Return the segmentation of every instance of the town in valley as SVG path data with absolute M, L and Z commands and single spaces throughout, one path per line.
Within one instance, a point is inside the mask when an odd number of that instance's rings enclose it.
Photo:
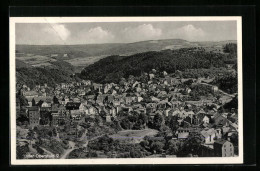
M 170 156 L 175 157 L 182 154 L 182 150 L 185 155 L 208 156 L 234 156 L 238 154 L 237 139 L 238 129 L 237 122 L 238 120 L 237 109 L 231 108 L 229 112 L 224 112 L 223 107 L 235 98 L 236 94 L 229 94 L 224 92 L 217 87 L 208 83 L 212 81 L 212 78 L 180 78 L 177 74 L 169 75 L 165 71 L 161 73 L 153 69 L 149 74 L 145 73 L 139 78 L 132 76 L 127 79 L 123 79 L 117 84 L 114 83 L 102 84 L 95 83 L 89 80 L 83 80 L 79 82 L 64 83 L 58 84 L 54 87 L 50 87 L 46 84 L 37 86 L 31 89 L 24 84 L 16 94 L 20 97 L 16 99 L 17 111 L 17 128 L 19 147 L 26 147 L 21 144 L 28 144 L 27 148 L 31 151 L 37 153 L 56 153 L 63 158 L 62 154 L 66 154 L 66 157 L 73 158 L 104 157 L 137 157 Z M 206 95 L 198 101 L 196 95 L 191 91 L 197 91 L 195 87 L 202 89 Z M 124 151 L 125 148 L 130 148 L 129 152 Z M 187 145 L 187 141 L 195 142 Z
M 107 45 L 103 45 L 94 52 L 81 50 L 89 46 L 71 46 L 67 45 L 55 46 L 50 45 L 46 46 L 17 45 L 16 53 L 16 159 L 76 159 L 99 158 L 167 158 L 190 157 L 239 157 L 239 127 L 237 73 L 237 49 L 236 41 L 196 43 L 178 39 L 172 40 L 150 41 L 125 45 L 111 44 L 111 52 Z M 159 46 L 165 46 L 158 49 L 151 49 Z M 87 59 L 87 53 L 92 53 Z M 74 48 L 78 51 L 70 50 Z

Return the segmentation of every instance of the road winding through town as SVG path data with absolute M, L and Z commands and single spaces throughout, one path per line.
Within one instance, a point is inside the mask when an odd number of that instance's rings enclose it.
M 235 96 L 235 94 L 229 94 L 225 92 L 222 90 L 218 89 L 219 92 L 223 94 L 232 98 L 236 97 Z M 207 83 L 199 83 L 197 84 L 206 85 L 211 87 L 215 86 Z
M 63 154 L 61 155 L 60 159 L 66 159 L 69 155 L 75 148 L 75 142 L 71 141 L 69 141 L 69 149 L 65 150 Z

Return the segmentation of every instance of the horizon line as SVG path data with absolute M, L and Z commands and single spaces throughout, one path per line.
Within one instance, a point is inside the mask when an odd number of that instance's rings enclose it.
M 14 45 L 22 45 L 39 46 L 49 46 L 51 45 L 56 46 L 75 45 L 94 45 L 111 44 L 130 44 L 143 42 L 154 41 L 172 40 L 181 40 L 189 42 L 194 42 L 192 43 L 199 42 L 215 42 L 232 41 L 238 41 L 234 39 L 233 40 L 227 39 L 229 40 L 213 40 L 197 41 L 191 41 L 183 39 L 178 38 L 174 38 L 172 39 L 154 39 L 146 40 L 131 42 L 123 42 L 119 43 L 121 42 L 109 43 L 89 43 L 91 44 L 86 43 L 70 44 L 23 44 L 17 43 Z

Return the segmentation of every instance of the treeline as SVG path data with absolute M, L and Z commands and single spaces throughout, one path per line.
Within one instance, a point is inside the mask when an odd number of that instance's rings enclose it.
M 80 77 L 84 79 L 89 79 L 99 83 L 114 82 L 119 82 L 120 78 L 123 77 L 127 78 L 129 75 L 138 76 L 145 72 L 149 72 L 153 69 L 160 71 L 165 71 L 169 73 L 173 73 L 178 70 L 183 71 L 186 69 L 190 69 L 209 68 L 214 67 L 218 68 L 221 67 L 225 67 L 225 60 L 230 60 L 230 57 L 235 58 L 235 56 L 231 56 L 227 54 L 212 52 L 208 52 L 201 48 L 183 48 L 185 49 L 173 50 L 166 50 L 158 52 L 151 52 L 141 53 L 129 56 L 110 56 L 99 61 L 87 67 L 81 72 Z
M 48 69 L 49 67 L 52 68 L 56 69 L 63 70 L 71 74 L 74 73 L 75 69 L 74 66 L 73 66 L 69 63 L 62 60 L 58 60 L 50 62 L 52 64 L 51 66 L 47 66 Z
M 222 67 L 218 68 L 212 67 L 208 69 L 200 68 L 202 69 L 188 69 L 182 72 L 181 75 L 184 78 L 193 78 L 206 77 L 204 78 L 211 77 L 209 78 L 218 77 L 220 75 L 224 75 L 229 74 L 229 70 L 226 68 Z M 225 62 L 226 64 L 226 61 Z

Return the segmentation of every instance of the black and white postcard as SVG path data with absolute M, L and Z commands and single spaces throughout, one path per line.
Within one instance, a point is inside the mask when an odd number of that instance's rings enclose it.
M 214 17 L 209 17 L 10 17 L 10 84 L 11 164 L 16 165 L 106 164 L 233 164 L 243 163 L 243 147 L 242 58 L 242 25 L 241 17 Z

